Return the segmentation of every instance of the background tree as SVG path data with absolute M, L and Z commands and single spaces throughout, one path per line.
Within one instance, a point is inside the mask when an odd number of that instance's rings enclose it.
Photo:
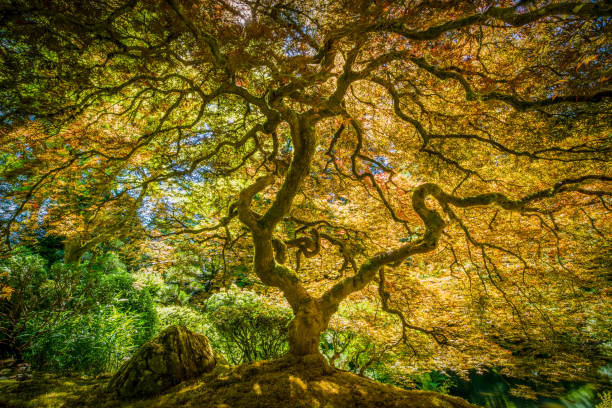
M 4 186 L 3 203 L 7 209 L 5 227 L 14 226 L 13 230 L 8 229 L 4 231 L 9 244 L 11 239 L 16 242 L 27 242 L 41 234 L 61 237 L 64 242 L 64 260 L 68 263 L 78 263 L 84 254 L 112 238 L 129 235 L 136 236 L 138 228 L 137 211 L 142 204 L 147 188 L 125 163 L 110 164 L 88 155 L 77 154 L 85 147 L 102 146 L 106 149 L 115 150 L 126 141 L 116 137 L 121 130 L 116 122 L 99 120 L 88 124 L 77 122 L 66 128 L 59 130 L 43 123 L 31 122 L 14 128 L 3 135 L 3 168 L 0 176 Z M 59 170 L 55 167 L 72 153 L 76 154 Z M 138 183 L 134 186 L 134 177 L 138 178 Z M 133 126 L 128 132 L 134 132 Z
M 108 117 L 127 124 L 137 122 L 135 133 L 114 131 L 122 148 L 115 150 L 82 143 L 42 175 L 28 177 L 19 203 L 9 207 L 5 235 L 28 212 L 32 197 L 82 158 L 99 160 L 101 167 L 124 163 L 139 182 L 188 201 L 195 183 L 210 195 L 221 193 L 214 208 L 196 200 L 182 208 L 180 216 L 199 221 L 197 226 L 176 224 L 178 231 L 230 242 L 246 228 L 251 236 L 253 270 L 261 283 L 280 290 L 295 313 L 289 328 L 290 355 L 299 357 L 319 354 L 319 338 L 345 298 L 376 295 L 381 310 L 397 318 L 399 339 L 416 353 L 425 335 L 431 347 L 443 346 L 475 358 L 493 343 L 521 358 L 520 348 L 545 349 L 555 354 L 552 371 L 581 372 L 586 358 L 573 352 L 578 344 L 596 347 L 611 330 L 605 320 L 610 278 L 601 272 L 609 263 L 610 131 L 610 5 L 605 2 L 500 2 L 200 1 L 63 2 L 4 1 L 0 13 L 3 29 L 0 109 L 7 132 L 30 122 L 51 124 L 55 129 Z

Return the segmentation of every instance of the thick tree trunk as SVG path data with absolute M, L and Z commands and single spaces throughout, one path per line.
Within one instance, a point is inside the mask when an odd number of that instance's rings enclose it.
M 289 327 L 289 344 L 290 348 L 289 353 L 295 356 L 303 356 L 307 355 L 320 354 L 319 348 L 320 334 L 326 329 L 330 318 L 326 318 L 318 303 L 313 298 L 306 303 L 301 305 L 298 309 L 294 311 L 295 316 Z
M 81 246 L 77 243 L 73 243 L 67 242 L 64 248 L 64 264 L 73 264 L 77 266 L 80 264 L 81 257 L 84 255 L 87 250 L 87 248 Z

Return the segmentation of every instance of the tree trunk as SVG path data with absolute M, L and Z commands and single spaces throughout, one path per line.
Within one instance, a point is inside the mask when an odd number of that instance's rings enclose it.
M 79 266 L 81 258 L 87 250 L 86 248 L 81 246 L 77 243 L 66 242 L 64 249 L 64 264 L 73 264 Z
M 307 303 L 301 305 L 294 313 L 295 317 L 291 322 L 289 328 L 289 353 L 295 356 L 303 356 L 307 355 L 320 354 L 319 347 L 320 335 L 327 327 L 329 319 L 325 317 L 323 312 L 318 304 L 314 299 L 310 299 Z

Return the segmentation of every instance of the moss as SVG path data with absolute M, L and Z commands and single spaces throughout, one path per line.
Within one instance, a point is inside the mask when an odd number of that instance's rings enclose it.
M 293 283 L 298 283 L 299 279 L 297 275 L 294 271 L 289 268 L 285 266 L 280 264 L 276 264 L 274 269 L 276 274 L 281 277 L 288 280 Z
M 196 377 L 213 369 L 216 363 L 213 351 L 206 336 L 191 332 L 183 326 L 171 326 L 140 348 L 131 359 L 122 366 L 112 379 L 109 385 L 109 390 L 123 397 L 143 396 L 157 394 L 182 381 Z
M 0 402 L 11 407 L 74 408 L 78 407 L 163 408 L 193 407 L 230 408 L 284 408 L 290 406 L 296 408 L 347 408 L 352 407 L 407 408 L 474 408 L 462 399 L 432 392 L 418 391 L 408 391 L 380 383 L 339 370 L 330 371 L 308 359 L 296 360 L 262 361 L 205 374 L 199 378 L 184 382 L 153 398 L 138 400 L 119 400 L 104 391 L 108 378 L 86 380 L 75 378 L 64 379 L 57 377 L 38 377 L 28 382 L 0 381 Z
M 54 408 L 78 406 L 100 406 L 97 395 L 107 382 L 108 377 L 89 378 L 81 377 L 60 377 L 48 374 L 37 374 L 25 381 L 13 380 L 0 380 L 0 406 L 15 408 Z

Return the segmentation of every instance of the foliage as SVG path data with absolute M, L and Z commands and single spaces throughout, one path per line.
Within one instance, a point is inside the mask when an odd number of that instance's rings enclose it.
M 156 311 L 159 323 L 158 332 L 172 325 L 182 325 L 194 332 L 208 335 L 208 331 L 209 325 L 208 321 L 202 313 L 192 307 L 184 306 L 156 306 Z
M 5 295 L 0 299 L 2 328 L 3 351 L 24 359 L 36 367 L 50 370 L 95 373 L 112 370 L 137 347 L 150 338 L 154 332 L 157 320 L 152 298 L 147 289 L 137 290 L 133 285 L 134 279 L 114 253 L 104 253 L 86 264 L 78 266 L 57 262 L 49 267 L 41 256 L 31 254 L 17 249 L 13 255 L 2 261 L 2 283 Z
M 32 341 L 50 329 L 61 314 L 69 313 L 68 306 L 72 298 L 75 284 L 78 279 L 77 271 L 55 263 L 51 268 L 47 268 L 45 260 L 40 255 L 33 255 L 18 249 L 8 258 L 0 261 L 0 284 L 2 291 L 0 298 L 0 340 L 2 354 L 14 354 L 19 358 L 24 350 L 29 347 Z
M 581 387 L 571 390 L 565 395 L 560 398 L 562 404 L 569 408 L 589 408 L 593 406 L 592 402 L 595 396 L 594 387 L 588 384 Z
M 58 372 L 79 372 L 89 374 L 96 374 L 116 370 L 123 361 L 130 356 L 142 340 L 138 319 L 138 315 L 121 311 L 113 306 L 105 306 L 87 314 L 75 316 L 69 315 L 59 319 L 57 323 L 46 333 L 36 337 L 25 354 L 25 358 L 36 368 Z
M 43 257 L 47 261 L 47 265 L 51 265 L 64 259 L 64 247 L 63 240 L 59 237 L 48 234 L 41 230 L 41 236 L 36 237 L 36 241 L 31 244 L 28 248 L 32 253 L 36 253 Z
M 220 268 L 215 256 L 201 251 L 201 248 L 187 245 L 170 246 L 166 245 L 156 245 L 152 242 L 143 243 L 143 259 L 138 262 L 139 268 L 135 273 L 138 286 L 147 287 L 160 303 L 167 305 L 185 306 L 190 305 L 202 305 L 208 296 L 220 287 L 226 285 L 218 281 Z
M 125 266 L 116 253 L 112 252 L 106 252 L 95 258 L 83 268 L 80 274 L 80 284 L 75 293 L 79 297 L 79 302 L 94 310 L 101 306 L 113 306 L 120 312 L 137 316 L 134 341 L 136 345 L 142 344 L 152 336 L 157 324 L 157 317 L 151 292 L 148 287 L 137 288 L 135 276 L 128 272 Z
M 288 351 L 287 328 L 292 318 L 292 314 L 290 309 L 265 303 L 262 298 L 252 292 L 230 289 L 230 290 L 212 295 L 206 303 L 206 315 L 212 330 L 207 333 L 213 347 L 218 350 L 233 364 L 279 358 Z
M 356 374 L 366 376 L 384 382 L 390 382 L 385 372 L 393 370 L 386 366 L 390 363 L 390 355 L 388 352 L 390 348 L 383 344 L 377 343 L 377 339 L 363 334 L 354 332 L 347 330 L 338 331 L 334 330 L 328 330 L 321 335 L 321 353 L 326 356 L 330 364 L 338 368 L 352 372 Z
M 612 406 L 612 392 L 607 391 L 598 395 L 600 402 L 596 407 L 597 408 L 611 408 Z
M 422 390 L 431 391 L 435 391 L 447 394 L 449 394 L 450 389 L 454 384 L 451 377 L 436 371 L 428 372 L 417 374 L 414 378 L 418 388 Z
M 24 354 L 24 358 L 39 369 L 66 372 L 100 373 L 113 371 L 141 345 L 153 336 L 157 327 L 158 319 L 150 294 L 145 290 L 137 291 L 133 289 L 128 292 L 115 292 L 118 296 L 114 301 L 91 308 L 82 314 L 67 313 L 58 317 L 52 326 L 44 333 L 36 335 Z M 28 324 L 36 327 L 37 319 L 29 319 Z

